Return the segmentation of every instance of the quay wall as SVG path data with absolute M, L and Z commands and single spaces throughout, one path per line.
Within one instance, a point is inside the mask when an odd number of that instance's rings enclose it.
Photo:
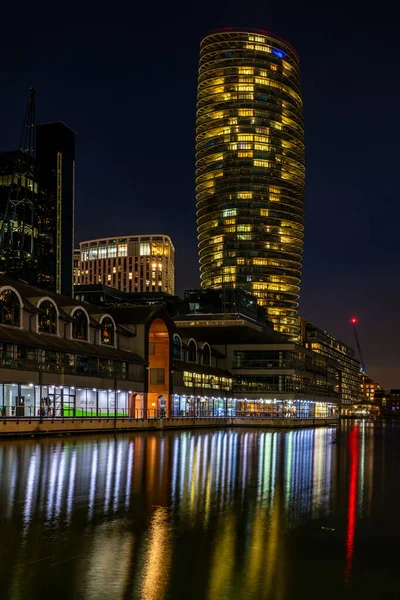
M 102 418 L 84 419 L 39 419 L 9 418 L 0 420 L 0 438 L 10 436 L 39 436 L 71 434 L 83 434 L 103 432 L 108 433 L 130 431 L 138 431 L 205 428 L 242 427 L 275 428 L 298 428 L 335 425 L 339 422 L 336 418 L 316 419 L 285 419 L 251 418 L 220 418 L 202 418 L 150 419 L 106 419 Z

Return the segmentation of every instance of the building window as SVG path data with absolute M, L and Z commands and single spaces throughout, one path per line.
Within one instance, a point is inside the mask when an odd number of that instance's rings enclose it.
M 195 344 L 194 340 L 190 340 L 188 346 L 188 361 L 191 362 L 196 362 L 197 358 L 197 351 L 196 342 Z
M 203 365 L 205 365 L 209 366 L 211 363 L 211 355 L 210 348 L 207 343 L 203 348 Z
M 78 309 L 74 314 L 74 320 L 72 330 L 73 331 L 72 336 L 74 339 L 83 340 L 88 340 L 88 321 L 86 313 L 82 310 Z
M 175 334 L 173 337 L 172 346 L 172 354 L 173 358 L 180 360 L 181 358 L 181 341 L 179 336 Z
M 140 255 L 143 256 L 150 256 L 151 254 L 151 250 L 150 243 L 148 242 L 141 242 L 140 245 Z
M 115 335 L 114 324 L 111 318 L 105 317 L 102 321 L 101 326 L 102 324 L 101 335 L 101 343 L 105 345 L 109 345 L 114 346 L 114 341 Z
M 150 370 L 150 383 L 158 385 L 165 384 L 165 369 L 161 368 L 153 368 L 151 369 Z
M 18 297 L 16 293 L 9 289 L 3 291 L 0 295 L 0 323 L 5 325 L 20 326 L 20 302 Z
M 40 312 L 38 318 L 38 332 L 44 333 L 57 334 L 57 312 L 56 308 L 52 302 L 48 300 L 46 300 L 41 303 L 40 308 Z

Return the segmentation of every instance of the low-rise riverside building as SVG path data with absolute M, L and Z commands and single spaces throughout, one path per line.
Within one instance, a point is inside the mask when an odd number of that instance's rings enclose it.
M 336 416 L 338 399 L 338 375 L 336 363 L 327 357 L 317 355 L 310 350 L 291 342 L 267 326 L 260 326 L 253 320 L 246 325 L 241 314 L 189 315 L 172 319 L 165 306 L 159 305 L 103 307 L 51 293 L 0 277 L 0 412 L 4 419 L 42 418 L 61 419 L 69 418 L 124 419 L 228 417 L 301 418 L 330 418 Z
M 324 418 L 336 416 L 339 399 L 339 375 L 337 363 L 328 357 L 320 356 L 296 343 L 289 342 L 282 336 L 268 327 L 260 328 L 253 324 L 235 323 L 233 314 L 221 321 L 221 315 L 209 315 L 202 317 L 189 315 L 185 317 L 177 317 L 175 321 L 183 341 L 207 339 L 210 345 L 223 359 L 224 369 L 232 376 L 232 406 L 236 416 L 251 417 L 256 416 L 271 417 Z
M 129 350 L 129 342 L 134 336 L 133 332 L 116 324 L 112 316 L 97 307 L 77 302 L 68 297 L 51 293 L 20 283 L 0 278 L 0 403 L 2 416 L 32 417 L 37 416 L 126 416 L 131 412 L 133 399 L 138 395 L 142 398 L 145 391 L 145 379 L 146 361 L 144 357 Z

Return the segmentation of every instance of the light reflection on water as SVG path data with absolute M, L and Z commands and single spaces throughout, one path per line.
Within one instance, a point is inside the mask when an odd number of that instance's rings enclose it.
M 232 430 L 154 433 L 63 439 L 10 441 L 0 442 L 0 533 L 2 541 L 0 576 L 5 597 L 14 600 L 33 598 L 32 589 L 41 589 L 41 597 L 107 599 L 220 598 L 299 598 L 309 585 L 306 575 L 312 573 L 315 583 L 331 580 L 324 597 L 340 589 L 357 589 L 361 564 L 357 563 L 357 534 L 363 535 L 364 521 L 381 518 L 374 511 L 374 467 L 386 464 L 381 458 L 391 452 L 388 443 L 400 451 L 400 445 L 387 426 L 364 422 L 343 424 L 340 432 L 330 428 L 283 431 Z M 398 493 L 399 489 L 386 476 L 383 481 Z

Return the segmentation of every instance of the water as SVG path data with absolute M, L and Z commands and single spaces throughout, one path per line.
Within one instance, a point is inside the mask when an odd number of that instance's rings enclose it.
M 93 436 L 34 440 L 0 441 L 0 598 L 6 600 L 34 599 L 113 600 L 213 599 L 384 598 L 400 598 L 398 561 L 400 489 L 400 425 L 367 421 L 345 422 L 340 431 L 333 428 L 284 431 L 233 430 L 141 433 L 113 436 Z

